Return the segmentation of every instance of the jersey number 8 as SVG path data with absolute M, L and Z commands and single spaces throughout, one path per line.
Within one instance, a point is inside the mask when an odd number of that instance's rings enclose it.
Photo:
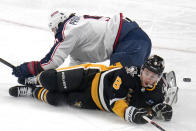
M 121 78 L 118 76 L 117 77 L 113 84 L 113 88 L 117 90 L 119 89 L 122 82 Z

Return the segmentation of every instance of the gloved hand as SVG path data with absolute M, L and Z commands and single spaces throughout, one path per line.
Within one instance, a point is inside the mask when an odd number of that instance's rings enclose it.
M 163 103 L 160 103 L 152 107 L 152 111 L 153 115 L 161 119 L 166 121 L 170 121 L 172 117 L 173 111 L 171 106 L 167 104 Z
M 13 69 L 13 70 L 12 74 L 16 76 L 17 77 L 24 78 L 32 76 L 28 68 L 28 63 L 24 63 L 20 65 Z
M 16 76 L 17 77 L 21 78 L 25 78 L 34 76 L 38 74 L 42 71 L 43 71 L 43 70 L 40 65 L 40 62 L 34 61 L 30 62 L 26 62 L 20 65 L 13 69 L 13 70 L 12 74 Z
M 146 109 L 142 108 L 136 108 L 132 106 L 131 106 L 127 108 L 125 112 L 125 120 L 129 122 L 132 122 L 138 124 L 145 124 L 148 122 L 142 118 L 144 117 L 142 116 L 146 116 L 151 119 L 153 118 L 149 116 L 151 115 L 148 115 L 148 111 Z

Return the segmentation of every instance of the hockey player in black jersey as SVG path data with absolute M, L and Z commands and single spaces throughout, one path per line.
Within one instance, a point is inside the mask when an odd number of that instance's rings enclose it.
M 48 70 L 41 73 L 35 78 L 29 78 L 28 82 L 33 82 L 31 83 L 37 84 L 42 87 L 36 87 L 31 85 L 27 86 L 16 86 L 9 89 L 10 96 L 20 97 L 18 96 L 31 96 L 45 102 L 56 106 L 60 105 L 67 104 L 87 109 L 96 109 L 105 111 L 112 112 L 119 116 L 127 121 L 132 123 L 143 124 L 148 122 L 142 118 L 146 116 L 152 119 L 154 117 L 158 117 L 166 121 L 170 121 L 172 117 L 172 107 L 164 102 L 165 98 L 164 85 L 163 77 L 162 76 L 164 68 L 164 61 L 160 56 L 154 55 L 148 58 L 148 59 L 140 69 L 134 66 L 128 67 L 124 67 L 119 63 L 107 67 L 103 65 L 93 64 L 84 64 L 70 67 L 66 68 L 55 69 Z

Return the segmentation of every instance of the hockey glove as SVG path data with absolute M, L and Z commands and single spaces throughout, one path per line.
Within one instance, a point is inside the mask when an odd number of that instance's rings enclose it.
M 14 67 L 12 74 L 16 76 L 17 77 L 24 78 L 31 77 L 36 75 L 42 71 L 43 71 L 43 70 L 40 65 L 39 62 L 31 61 L 33 62 L 28 62 L 24 63 L 19 66 L 18 65 L 15 69 Z
M 150 118 L 151 119 L 149 115 L 148 116 L 148 111 L 146 109 L 142 108 L 136 108 L 132 106 L 131 106 L 127 108 L 125 112 L 125 120 L 132 123 L 132 122 L 138 124 L 145 124 L 148 122 L 142 118 L 144 117 L 142 116 L 146 116 Z
M 160 119 L 167 121 L 170 121 L 171 120 L 173 111 L 171 106 L 167 104 L 163 103 L 160 103 L 152 107 L 152 111 L 153 115 Z

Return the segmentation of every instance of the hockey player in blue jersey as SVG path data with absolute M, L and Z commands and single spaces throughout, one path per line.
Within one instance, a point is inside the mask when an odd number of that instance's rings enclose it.
M 167 84 L 165 77 L 163 75 L 164 65 L 164 61 L 160 56 L 154 55 L 149 57 L 142 67 L 143 68 L 138 68 L 134 66 L 128 67 L 124 67 L 119 63 L 112 65 L 108 67 L 103 65 L 93 64 L 85 64 L 63 68 L 44 71 L 38 75 L 36 79 L 35 78 L 29 79 L 31 86 L 19 86 L 11 87 L 9 90 L 10 95 L 15 97 L 28 96 L 38 99 L 52 105 L 58 106 L 63 104 L 67 104 L 78 107 L 88 109 L 96 109 L 111 112 L 131 123 L 144 124 L 148 122 L 143 119 L 143 116 L 146 116 L 150 118 L 157 117 L 163 120 L 167 121 L 171 120 L 173 111 L 171 105 L 165 103 L 170 103 L 165 101 L 165 87 Z M 32 87 L 33 82 L 35 84 L 39 83 L 39 87 Z
M 91 63 L 102 62 L 108 59 L 110 60 L 110 65 L 120 61 L 123 66 L 136 66 L 140 67 L 149 56 L 151 51 L 151 40 L 143 30 L 139 27 L 137 23 L 125 17 L 124 17 L 122 13 L 115 15 L 109 19 L 109 17 L 97 16 L 84 15 L 80 16 L 76 14 L 66 15 L 63 13 L 56 11 L 51 16 L 49 26 L 50 30 L 54 32 L 55 38 L 55 43 L 49 52 L 44 58 L 39 61 L 34 61 L 26 62 L 18 66 L 14 69 L 12 74 L 19 78 L 23 78 L 37 75 L 42 71 L 51 69 L 55 69 L 60 66 L 69 55 L 71 59 L 70 65 L 76 65 L 90 62 Z

